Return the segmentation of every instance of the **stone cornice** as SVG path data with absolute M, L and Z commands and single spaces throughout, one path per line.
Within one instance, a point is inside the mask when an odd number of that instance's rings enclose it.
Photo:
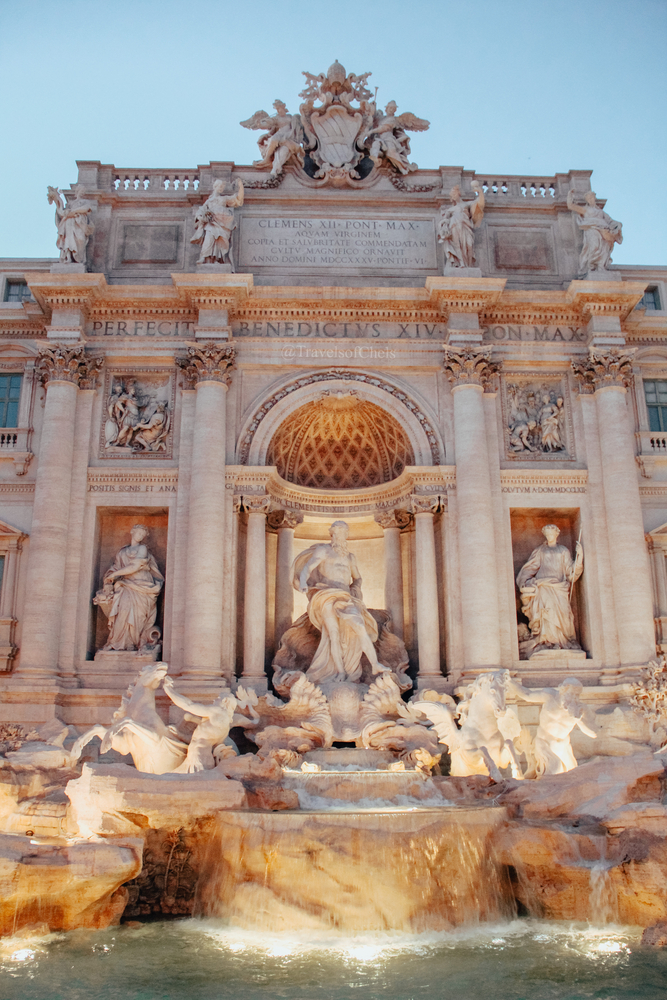
M 479 313 L 492 307 L 502 295 L 507 278 L 468 278 L 446 277 L 426 277 L 425 286 L 431 303 L 439 312 L 441 316 L 448 316 L 452 313 Z
M 105 275 L 100 273 L 58 274 L 27 275 L 28 285 L 34 297 L 46 314 L 56 309 L 78 309 L 86 315 L 95 299 L 103 298 L 108 287 Z
M 624 321 L 642 298 L 647 282 L 620 281 L 572 281 L 566 292 L 566 300 L 587 320 L 594 316 L 614 316 Z

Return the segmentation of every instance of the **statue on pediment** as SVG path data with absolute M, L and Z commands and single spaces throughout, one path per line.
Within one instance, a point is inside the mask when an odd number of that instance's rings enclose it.
M 253 130 L 263 129 L 267 131 L 257 140 L 262 159 L 253 162 L 253 167 L 270 168 L 272 177 L 279 176 L 291 156 L 303 167 L 305 156 L 303 148 L 304 134 L 303 126 L 299 115 L 289 113 L 284 102 L 277 100 L 272 104 L 277 113 L 270 115 L 260 109 L 248 120 L 240 122 L 242 127 Z
M 202 246 L 197 264 L 225 263 L 229 252 L 232 232 L 236 227 L 234 209 L 243 205 L 244 199 L 244 191 L 242 181 L 237 178 L 233 186 L 233 193 L 225 194 L 225 182 L 217 179 L 213 185 L 213 192 L 204 203 L 195 211 L 195 230 L 190 242 Z
M 403 175 L 418 169 L 417 164 L 409 162 L 410 150 L 410 140 L 405 130 L 426 131 L 431 123 L 408 112 L 397 115 L 397 103 L 391 100 L 386 106 L 384 115 L 376 113 L 367 141 L 370 157 L 376 165 L 380 165 L 383 157 Z
M 580 273 L 584 275 L 590 272 L 608 270 L 608 266 L 611 262 L 611 254 L 615 243 L 622 244 L 622 224 L 614 220 L 596 204 L 596 194 L 592 191 L 585 192 L 585 206 L 574 203 L 574 190 L 569 190 L 567 198 L 567 208 L 576 214 L 576 220 L 583 233 L 583 244 L 579 262 Z
M 446 265 L 451 267 L 466 268 L 475 266 L 474 239 L 474 228 L 480 224 L 484 215 L 485 199 L 483 190 L 477 181 L 472 181 L 471 186 L 478 196 L 474 201 L 464 203 L 459 185 L 452 187 L 450 194 L 451 205 L 442 205 L 438 229 L 438 240 L 444 244 Z
M 95 228 L 90 221 L 90 215 L 94 206 L 84 198 L 84 190 L 82 185 L 76 185 L 74 189 L 75 197 L 65 205 L 63 201 L 62 193 L 57 187 L 48 186 L 48 204 L 55 204 L 55 221 L 57 228 L 57 238 L 56 245 L 60 252 L 60 262 L 67 264 L 85 264 L 87 243 Z

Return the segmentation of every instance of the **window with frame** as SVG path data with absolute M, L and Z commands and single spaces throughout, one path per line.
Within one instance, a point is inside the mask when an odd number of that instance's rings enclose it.
M 667 380 L 644 380 L 644 390 L 649 419 L 649 426 L 651 431 L 660 432 L 667 432 Z
M 0 376 L 0 427 L 5 428 L 14 428 L 18 427 L 18 415 L 22 380 L 23 376 L 20 374 L 4 374 Z
M 659 292 L 657 287 L 654 286 L 647 289 L 639 303 L 639 308 L 644 308 L 649 311 L 655 311 L 661 309 L 660 297 Z
M 10 280 L 6 282 L 5 288 L 4 301 L 9 302 L 15 302 L 19 303 L 27 300 L 31 300 L 32 296 L 27 282 L 23 280 Z

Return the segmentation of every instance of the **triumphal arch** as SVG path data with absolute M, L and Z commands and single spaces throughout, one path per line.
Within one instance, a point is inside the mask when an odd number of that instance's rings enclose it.
M 297 113 L 279 101 L 240 123 L 260 133 L 258 160 L 246 166 L 223 160 L 185 169 L 125 169 L 94 161 L 79 162 L 77 184 L 47 193 L 55 214 L 58 258 L 2 260 L 0 299 L 0 709 L 3 721 L 37 725 L 55 717 L 80 730 L 109 721 L 123 690 L 142 666 L 164 659 L 180 694 L 210 703 L 226 688 L 288 697 L 299 669 L 325 692 L 339 742 L 359 739 L 353 709 L 340 693 L 348 682 L 375 682 L 388 671 L 400 686 L 451 695 L 484 671 L 506 668 L 528 689 L 579 678 L 588 703 L 613 706 L 667 641 L 667 268 L 613 265 L 611 252 L 624 235 L 582 169 L 541 177 L 415 166 L 409 146 L 430 123 L 396 105 L 376 106 L 367 79 L 334 63 L 325 74 L 307 74 Z

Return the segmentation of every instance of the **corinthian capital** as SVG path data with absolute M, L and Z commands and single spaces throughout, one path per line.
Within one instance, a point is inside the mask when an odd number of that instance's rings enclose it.
M 63 381 L 72 383 L 82 388 L 94 388 L 96 384 L 96 377 L 103 364 L 103 358 L 86 358 L 83 345 L 69 346 L 59 345 L 40 346 L 39 355 L 35 368 L 39 379 L 44 386 L 53 381 Z
M 469 385 L 487 386 L 491 378 L 499 372 L 500 364 L 491 361 L 491 349 L 461 349 L 446 347 L 443 368 L 444 372 L 455 387 Z
M 177 359 L 177 364 L 183 371 L 186 382 L 190 388 L 194 388 L 197 383 L 208 381 L 220 382 L 228 386 L 231 382 L 231 373 L 235 366 L 235 352 L 233 347 L 229 345 L 221 346 L 213 342 L 201 345 L 188 347 L 186 357 Z
M 621 350 L 613 348 L 606 352 L 599 352 L 591 348 L 588 358 L 581 360 L 572 360 L 572 366 L 575 376 L 580 382 L 584 390 L 593 391 L 608 386 L 626 388 L 632 380 L 632 361 L 636 349 Z
M 405 509 L 394 509 L 379 512 L 374 515 L 374 519 L 384 529 L 396 527 L 401 529 L 407 526 L 410 522 L 411 516 L 409 511 Z

